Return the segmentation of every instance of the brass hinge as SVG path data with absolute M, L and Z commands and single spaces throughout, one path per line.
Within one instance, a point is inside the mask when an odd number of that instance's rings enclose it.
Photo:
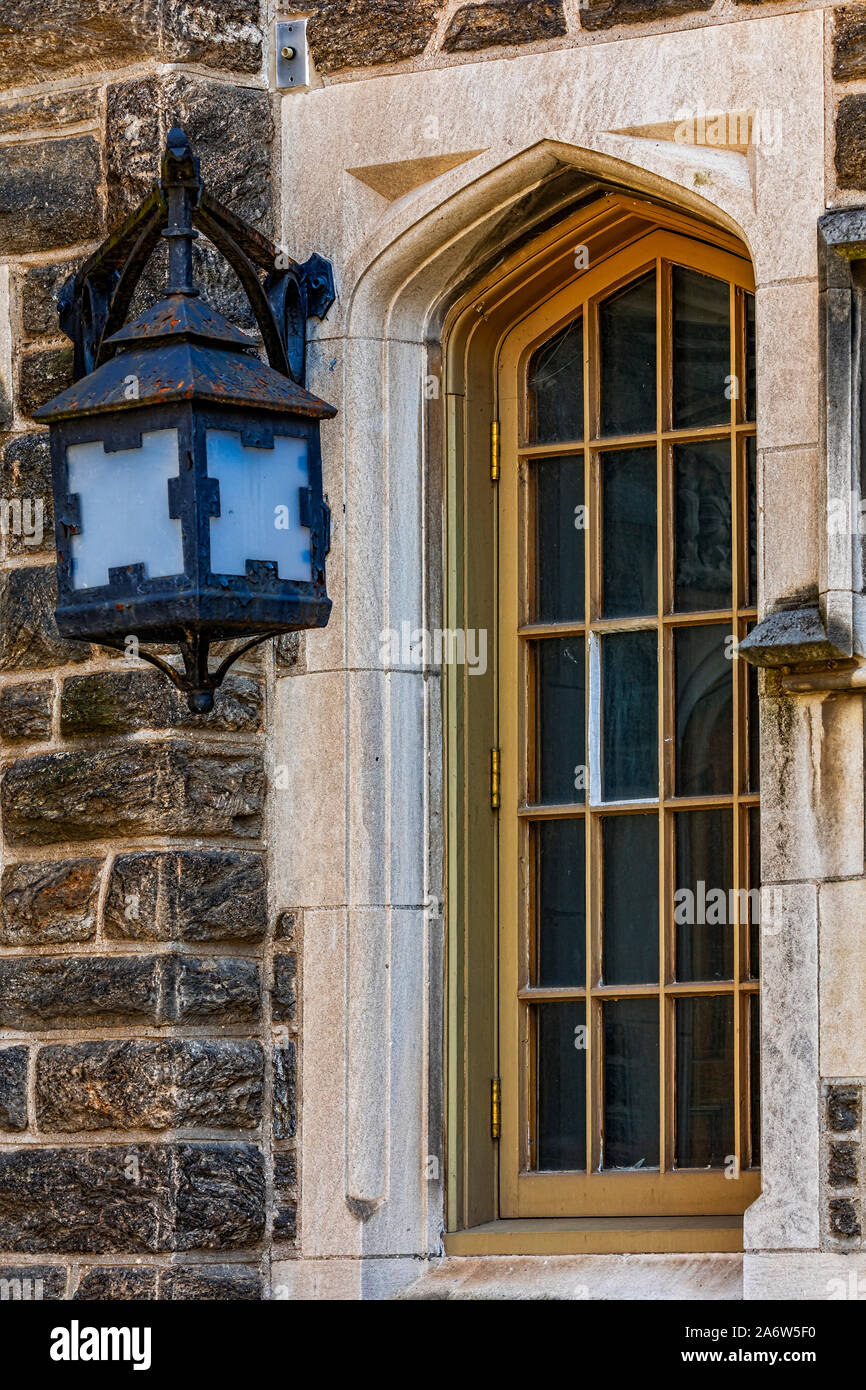
M 496 1077 L 491 1079 L 491 1138 L 499 1141 L 501 1132 L 501 1079 Z
M 493 421 L 491 425 L 491 462 L 490 466 L 491 474 L 491 482 L 499 482 L 500 472 L 500 425 L 499 421 Z
M 491 749 L 491 762 L 490 785 L 491 807 L 494 810 L 499 810 L 501 802 L 500 789 L 500 766 L 501 754 L 498 748 Z

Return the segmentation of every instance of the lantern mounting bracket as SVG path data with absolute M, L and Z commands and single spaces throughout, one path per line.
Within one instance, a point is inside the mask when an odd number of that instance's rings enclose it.
M 330 262 L 316 252 L 301 264 L 208 193 L 186 134 L 178 127 L 169 132 L 159 179 L 144 200 L 63 285 L 59 297 L 59 325 L 74 344 L 73 379 L 77 381 L 106 362 L 117 348 L 107 342 L 124 324 L 137 285 L 149 259 L 163 236 L 177 236 L 179 231 L 170 225 L 170 205 L 173 191 L 185 191 L 191 225 L 215 246 L 238 276 L 250 302 L 270 366 L 299 385 L 305 385 L 307 319 L 324 317 L 335 300 L 334 274 Z
M 209 663 L 210 638 L 205 634 L 189 630 L 178 642 L 184 670 L 178 669 L 156 654 L 138 648 L 137 656 L 160 670 L 178 690 L 185 694 L 190 711 L 195 714 L 206 714 L 213 708 L 215 691 L 220 687 L 226 675 L 235 662 L 257 645 L 279 635 L 279 629 L 256 635 L 230 652 L 212 673 Z M 99 644 L 126 653 L 126 640 L 112 640 L 101 636 Z

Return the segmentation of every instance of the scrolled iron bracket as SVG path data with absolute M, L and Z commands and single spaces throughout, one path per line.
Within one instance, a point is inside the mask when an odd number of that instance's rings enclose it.
M 250 301 L 270 366 L 300 385 L 305 385 L 307 321 L 310 317 L 324 318 L 336 298 L 333 267 L 317 252 L 300 264 L 208 193 L 187 140 L 173 144 L 170 135 L 158 181 L 145 199 L 62 286 L 59 298 L 60 327 L 74 345 L 73 378 L 77 381 L 110 358 L 115 349 L 107 341 L 125 322 L 136 287 L 148 261 L 169 224 L 167 188 L 181 179 L 193 193 L 192 224 L 216 247 L 236 273 Z

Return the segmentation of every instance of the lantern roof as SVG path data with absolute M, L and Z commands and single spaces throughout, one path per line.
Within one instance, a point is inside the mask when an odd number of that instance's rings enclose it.
M 301 415 L 310 418 L 332 418 L 337 410 L 256 356 L 256 343 L 197 295 L 188 292 L 169 294 L 106 340 L 117 349 L 112 357 L 34 412 L 34 418 L 45 422 L 182 401 L 200 401 Z

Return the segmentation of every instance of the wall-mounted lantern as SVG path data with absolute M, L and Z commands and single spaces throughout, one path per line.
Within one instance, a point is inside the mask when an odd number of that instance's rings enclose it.
M 60 324 L 75 345 L 74 384 L 35 413 L 50 429 L 58 563 L 57 626 L 62 636 L 130 651 L 155 665 L 186 693 L 191 711 L 205 714 L 230 665 L 245 652 L 271 635 L 326 625 L 331 611 L 324 565 L 330 542 L 330 514 L 322 492 L 319 422 L 337 412 L 303 388 L 307 316 L 324 316 L 334 299 L 332 267 L 318 255 L 299 266 L 205 192 L 186 133 L 172 129 L 155 190 L 64 286 L 60 301 Z M 216 245 L 239 276 L 259 325 L 270 366 L 258 359 L 254 342 L 201 299 L 193 283 L 192 243 L 198 228 Z M 161 236 L 169 242 L 169 281 L 165 298 L 124 327 L 134 288 Z M 207 659 L 211 643 L 243 639 L 212 673 Z M 183 671 L 139 644 L 177 644 Z

